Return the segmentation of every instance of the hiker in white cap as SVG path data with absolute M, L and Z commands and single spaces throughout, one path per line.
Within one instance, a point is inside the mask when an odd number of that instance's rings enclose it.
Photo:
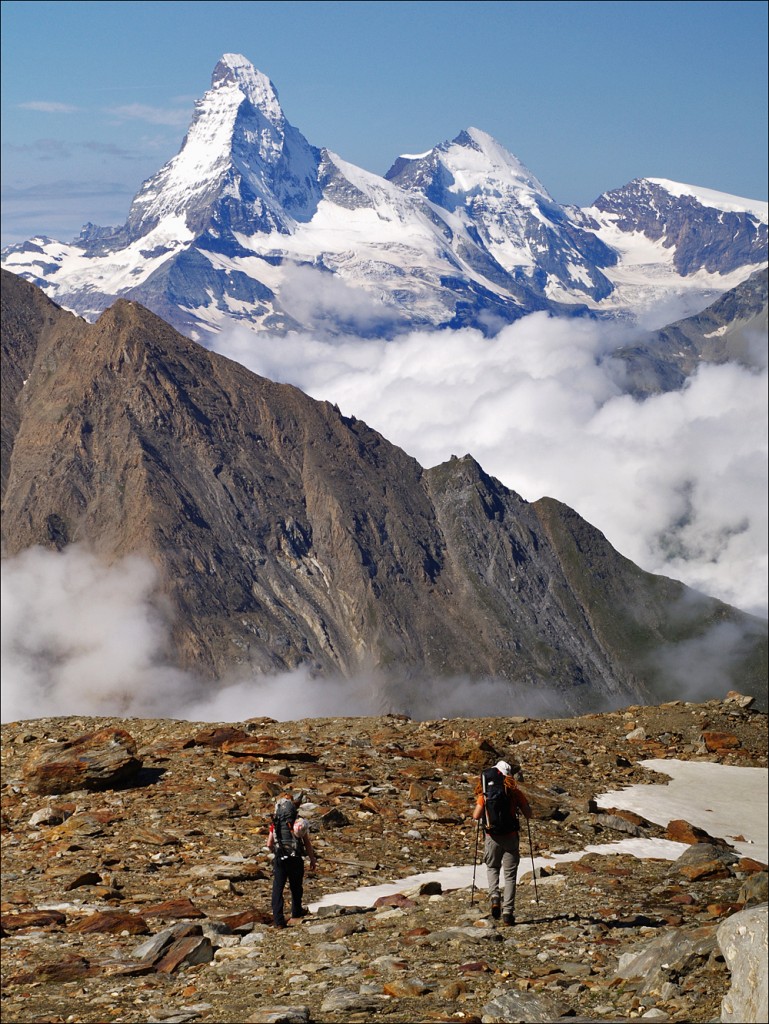
M 485 833 L 484 860 L 487 869 L 488 887 L 492 918 L 497 919 L 502 918 L 503 925 L 515 925 L 515 901 L 518 865 L 520 859 L 518 813 L 523 813 L 527 819 L 531 817 L 531 808 L 527 799 L 514 780 L 511 765 L 502 759 L 493 767 L 483 771 L 475 789 L 476 801 L 472 816 L 475 821 L 482 822 Z M 500 894 L 500 870 L 503 876 L 503 892 Z

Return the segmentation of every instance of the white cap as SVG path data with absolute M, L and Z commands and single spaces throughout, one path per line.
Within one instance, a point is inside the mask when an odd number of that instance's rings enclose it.
M 505 776 L 510 776 L 512 773 L 512 768 L 510 764 L 505 761 L 501 760 L 494 766 Z

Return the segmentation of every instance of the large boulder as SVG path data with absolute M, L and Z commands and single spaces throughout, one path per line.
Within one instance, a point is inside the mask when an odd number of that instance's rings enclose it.
M 53 743 L 34 753 L 24 766 L 23 775 L 31 790 L 43 794 L 59 794 L 83 789 L 90 790 L 108 789 L 129 779 L 137 773 L 142 766 L 142 760 L 136 756 L 136 744 L 132 736 L 123 729 L 106 727 L 100 730 L 80 736 L 72 740 Z
M 768 905 L 764 904 L 744 910 L 731 916 L 718 927 L 717 940 L 731 974 L 731 987 L 722 1000 L 721 1015 L 721 1024 L 755 1024 L 769 1020 L 767 967 Z

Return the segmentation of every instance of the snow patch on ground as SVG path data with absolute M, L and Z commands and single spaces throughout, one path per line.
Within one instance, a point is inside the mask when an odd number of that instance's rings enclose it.
M 707 831 L 712 836 L 725 839 L 741 854 L 766 864 L 769 845 L 767 822 L 768 771 L 761 768 L 748 768 L 673 759 L 652 759 L 639 762 L 644 768 L 669 776 L 668 784 L 640 784 L 621 791 L 609 792 L 596 798 L 599 806 L 631 810 L 649 820 L 663 825 L 680 818 Z M 431 881 L 439 881 L 445 890 L 473 887 L 486 890 L 486 870 L 480 863 L 476 865 L 452 866 L 411 875 L 396 881 L 328 895 L 309 906 L 312 912 L 325 905 L 371 907 L 378 898 L 393 895 Z M 534 867 L 552 868 L 556 863 L 579 860 L 586 854 L 614 855 L 627 854 L 642 859 L 676 860 L 689 848 L 686 844 L 660 839 L 629 838 L 612 843 L 587 846 L 581 850 L 559 854 L 534 856 Z M 528 844 L 523 841 L 518 875 L 519 879 L 532 869 L 532 859 L 525 848 Z M 531 826 L 532 836 L 536 842 L 536 826 Z M 416 847 L 419 840 L 412 840 L 411 845 Z

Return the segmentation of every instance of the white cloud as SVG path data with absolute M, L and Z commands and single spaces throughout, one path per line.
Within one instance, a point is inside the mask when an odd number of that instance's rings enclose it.
M 671 576 L 750 612 L 767 614 L 767 375 L 734 365 L 703 365 L 682 390 L 638 401 L 622 393 L 623 367 L 606 355 L 619 341 L 616 330 L 588 321 L 556 319 L 539 312 L 516 322 L 490 340 L 472 329 L 402 335 L 390 341 L 297 334 L 275 339 L 236 328 L 215 340 L 216 349 L 267 377 L 295 384 L 314 397 L 336 402 L 344 413 L 362 419 L 427 467 L 470 452 L 488 472 L 530 501 L 547 494 L 566 503 L 603 532 L 620 552 L 647 570 Z
M 78 112 L 79 108 L 73 105 L 52 101 L 29 101 L 18 104 L 19 108 L 29 110 L 47 113 L 66 114 Z
M 367 290 L 348 283 L 335 274 L 312 267 L 289 264 L 284 268 L 280 289 L 281 304 L 288 314 L 302 324 L 307 323 L 321 325 L 327 322 L 331 330 L 345 329 L 364 333 L 375 331 L 381 334 L 394 324 L 397 318 L 393 309 Z
M 236 721 L 261 715 L 286 720 L 302 717 L 367 716 L 399 711 L 415 718 L 433 718 L 437 706 L 446 718 L 496 713 L 556 715 L 564 710 L 557 695 L 541 686 L 515 691 L 504 681 L 383 677 L 373 673 L 352 679 L 317 679 L 300 669 L 271 676 L 238 677 L 221 685 L 173 667 L 166 656 L 170 622 L 157 598 L 155 569 L 147 559 L 135 555 L 108 567 L 84 547 L 72 545 L 59 552 L 36 547 L 4 561 L 1 594 L 3 628 L 0 637 L 0 670 L 3 722 L 46 716 L 84 714 L 129 717 L 171 717 L 197 721 Z
M 183 704 L 197 693 L 194 678 L 170 666 L 164 655 L 168 627 L 152 599 L 156 581 L 155 569 L 145 558 L 129 557 L 109 568 L 84 549 L 73 545 L 60 553 L 34 547 L 3 563 L 1 602 L 3 629 L 0 637 L 3 721 L 72 714 L 157 716 Z
M 107 113 L 121 120 L 137 120 L 156 125 L 169 126 L 185 126 L 189 123 L 190 115 L 190 106 L 185 104 L 184 108 L 166 107 L 157 107 L 145 104 L 135 103 L 108 108 Z

